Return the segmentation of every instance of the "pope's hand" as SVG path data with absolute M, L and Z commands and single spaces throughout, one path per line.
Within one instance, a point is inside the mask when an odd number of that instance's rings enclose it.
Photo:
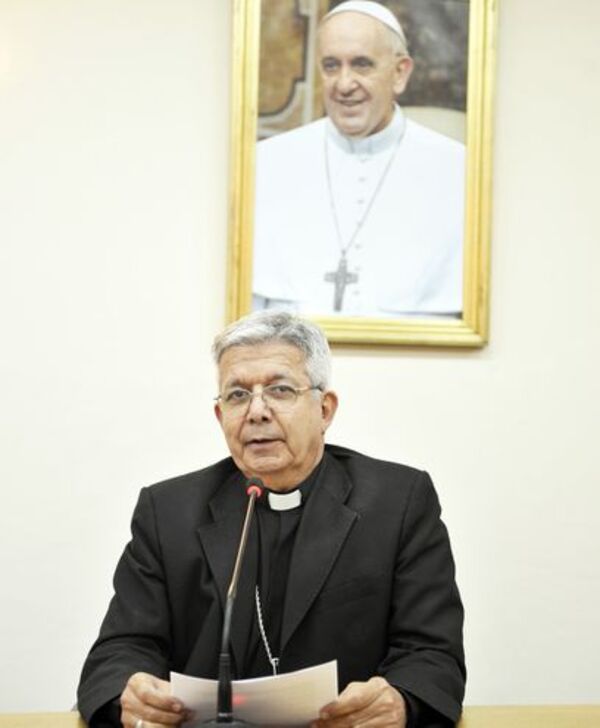
M 170 683 L 146 673 L 136 673 L 130 677 L 120 698 L 121 708 L 121 722 L 125 728 L 135 728 L 141 724 L 137 722 L 142 720 L 144 728 L 153 728 L 163 726 L 175 726 L 190 718 L 189 717 L 182 703 L 170 695 Z
M 405 701 L 401 694 L 382 677 L 375 677 L 366 682 L 353 682 L 348 685 L 335 701 L 327 705 L 320 711 L 319 719 L 312 725 L 316 728 L 349 728 L 353 726 L 364 726 L 368 727 L 391 726 L 398 728 L 405 728 L 407 718 Z

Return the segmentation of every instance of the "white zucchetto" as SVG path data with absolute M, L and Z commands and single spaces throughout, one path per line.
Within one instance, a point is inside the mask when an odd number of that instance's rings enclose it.
M 388 9 L 378 3 L 371 0 L 346 0 L 331 10 L 323 17 L 322 22 L 335 15 L 344 12 L 356 12 L 368 15 L 384 24 L 399 36 L 405 46 L 407 45 L 405 35 L 403 30 L 395 15 Z

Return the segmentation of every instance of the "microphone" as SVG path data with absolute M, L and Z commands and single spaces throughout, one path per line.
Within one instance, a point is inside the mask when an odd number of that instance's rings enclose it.
M 262 496 L 264 486 L 260 478 L 252 477 L 247 481 L 246 491 L 248 498 L 247 508 L 231 579 L 227 593 L 224 614 L 221 647 L 219 658 L 217 708 L 217 715 L 216 720 L 205 721 L 202 725 L 207 726 L 214 726 L 226 724 L 235 728 L 243 726 L 251 728 L 251 724 L 233 719 L 230 642 L 230 636 L 232 616 L 239 578 L 256 499 Z

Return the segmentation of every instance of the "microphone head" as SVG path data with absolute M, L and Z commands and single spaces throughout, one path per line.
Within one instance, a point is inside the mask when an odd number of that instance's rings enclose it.
M 249 497 L 254 494 L 256 498 L 260 498 L 263 492 L 264 486 L 262 480 L 256 477 L 252 477 L 247 481 L 246 488 L 246 492 Z

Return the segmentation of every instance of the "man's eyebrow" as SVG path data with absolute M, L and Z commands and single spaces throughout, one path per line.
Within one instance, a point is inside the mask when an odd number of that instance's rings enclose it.
M 351 61 L 352 65 L 356 64 L 367 65 L 365 64 L 371 65 L 375 65 L 374 59 L 368 56 L 364 55 L 360 55 L 352 58 Z
M 269 384 L 280 381 L 289 381 L 294 380 L 294 376 L 289 373 L 275 373 L 266 380 L 268 385 Z M 224 382 L 224 389 L 229 389 L 238 387 L 243 388 L 247 388 L 248 382 L 238 377 L 229 381 Z
M 231 380 L 226 380 L 224 383 L 224 388 L 227 388 L 242 387 L 243 385 L 242 381 L 238 378 Z

